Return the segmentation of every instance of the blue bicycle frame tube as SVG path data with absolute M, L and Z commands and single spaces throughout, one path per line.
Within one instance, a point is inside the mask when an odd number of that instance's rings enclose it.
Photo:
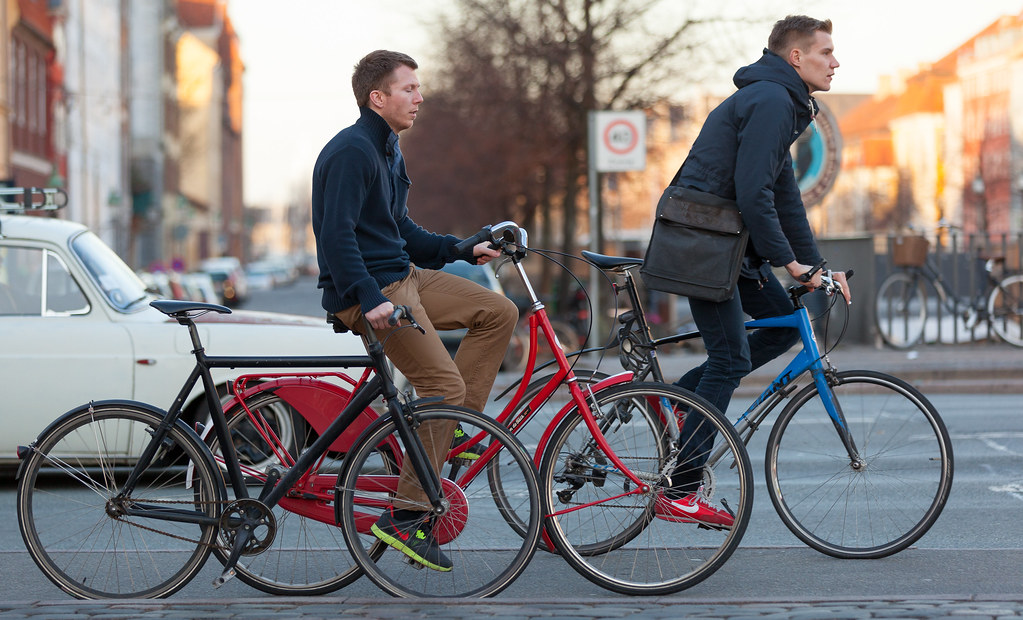
M 846 428 L 844 418 L 839 412 L 826 378 L 820 352 L 809 316 L 805 307 L 799 307 L 793 314 L 746 321 L 746 329 L 755 329 L 765 327 L 798 328 L 802 344 L 802 348 L 775 380 L 746 411 L 739 419 L 737 423 L 742 421 L 772 394 L 809 370 L 817 387 L 818 392 L 827 412 L 837 426 L 842 429 Z

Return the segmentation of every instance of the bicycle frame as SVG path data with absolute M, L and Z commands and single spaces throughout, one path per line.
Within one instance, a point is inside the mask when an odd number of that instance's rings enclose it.
M 366 410 L 376 398 L 383 396 L 420 482 L 438 515 L 444 514 L 446 509 L 441 490 L 442 483 L 431 467 L 419 438 L 402 416 L 403 406 L 385 366 L 382 345 L 373 337 L 367 339 L 367 356 L 309 356 L 263 357 L 207 356 L 199 340 L 198 330 L 190 316 L 177 316 L 178 323 L 188 327 L 196 363 L 170 408 L 120 490 L 118 497 L 126 497 L 132 492 L 142 473 L 155 457 L 169 431 L 180 419 L 183 403 L 200 380 L 203 384 L 215 434 L 224 450 L 220 462 L 225 470 L 236 500 L 249 498 L 242 467 L 232 446 L 230 431 L 210 368 L 367 368 L 340 414 L 329 423 L 314 443 L 298 457 L 282 476 L 279 471 L 271 471 L 266 478 L 258 500 L 268 507 L 279 505 L 290 510 L 295 503 L 285 497 Z M 219 525 L 219 518 L 207 517 L 192 511 L 147 504 L 143 502 L 128 502 L 123 508 L 125 516 L 147 516 L 166 520 L 205 525 Z M 219 583 L 225 582 L 248 539 L 239 534 Z M 388 484 L 377 477 L 364 483 L 379 490 L 387 490 Z M 322 520 L 327 511 L 314 511 L 310 516 Z M 371 523 L 373 517 L 357 517 L 357 521 Z M 329 523 L 335 522 L 332 508 Z
M 792 314 L 747 321 L 744 326 L 749 330 L 767 327 L 794 328 L 799 331 L 802 348 L 772 382 L 733 424 L 747 446 L 755 431 L 771 411 L 797 387 L 795 381 L 809 371 L 825 407 L 853 463 L 860 460 L 855 442 L 849 433 L 840 404 L 832 398 L 829 380 L 834 371 L 826 355 L 821 354 L 808 312 L 796 291 L 789 291 L 795 308 Z M 634 310 L 631 316 L 624 316 L 622 323 L 634 320 L 646 341 L 642 343 L 620 338 L 619 346 L 638 347 L 637 356 L 645 359 L 646 367 L 639 372 L 637 379 L 642 381 L 649 372 L 656 381 L 663 382 L 664 377 L 657 359 L 656 349 L 661 346 L 698 338 L 700 332 L 691 332 L 653 339 L 630 267 L 626 266 L 616 270 L 625 277 L 625 289 Z M 723 452 L 720 448 L 708 461 L 711 465 L 718 460 Z
M 529 354 L 523 376 L 515 393 L 495 419 L 516 435 L 563 383 L 570 389 L 571 399 L 558 411 L 540 439 L 534 458 L 535 465 L 539 466 L 544 449 L 550 437 L 566 415 L 575 409 L 581 415 L 598 448 L 605 454 L 614 466 L 637 487 L 629 493 L 648 492 L 652 483 L 657 481 L 660 472 L 634 472 L 624 465 L 608 444 L 586 397 L 558 340 L 543 303 L 539 300 L 521 263 L 522 255 L 510 253 L 510 260 L 524 285 L 531 300 L 529 322 L 530 331 L 529 344 Z M 543 387 L 529 402 L 522 415 L 515 419 L 511 419 L 512 414 L 520 405 L 536 369 L 538 336 L 541 332 L 555 355 L 554 363 L 557 369 Z M 459 487 L 480 472 L 493 456 L 491 447 L 458 479 Z M 631 372 L 623 372 L 603 380 L 588 388 L 591 393 L 611 386 L 630 382 L 634 378 Z M 471 445 L 479 438 L 470 438 L 464 445 Z

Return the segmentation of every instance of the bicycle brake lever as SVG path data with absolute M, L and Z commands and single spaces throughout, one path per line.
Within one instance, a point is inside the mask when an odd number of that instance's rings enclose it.
M 409 325 L 417 330 L 422 334 L 425 334 L 425 329 L 417 323 L 410 310 L 407 305 L 395 306 L 394 310 L 388 319 L 388 324 L 393 326 L 398 324 L 400 319 L 404 318 L 408 321 Z

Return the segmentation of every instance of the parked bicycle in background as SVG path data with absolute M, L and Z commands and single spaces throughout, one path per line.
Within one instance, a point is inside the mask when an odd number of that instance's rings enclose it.
M 949 330 L 953 341 L 960 341 L 960 334 L 968 334 L 971 340 L 994 335 L 1013 346 L 1023 347 L 1023 277 L 1020 273 L 1019 239 L 1004 238 L 994 241 L 969 237 L 963 242 L 960 230 L 943 223 L 936 232 L 938 242 L 935 253 L 929 252 L 930 242 L 923 232 L 912 227 L 909 235 L 891 239 L 891 263 L 895 271 L 881 282 L 875 304 L 875 324 L 885 344 L 900 349 L 909 348 L 919 343 L 946 341 Z M 958 268 L 956 257 L 965 257 L 965 270 Z M 947 247 L 939 242 L 946 231 L 950 235 Z

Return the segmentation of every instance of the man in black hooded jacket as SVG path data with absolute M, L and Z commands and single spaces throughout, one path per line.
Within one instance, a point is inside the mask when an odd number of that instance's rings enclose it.
M 770 267 L 783 267 L 796 280 L 811 274 L 805 286 L 819 288 L 821 271 L 813 269 L 823 263 L 808 222 L 793 170 L 790 147 L 812 122 L 819 108 L 810 93 L 829 90 L 834 71 L 839 65 L 833 53 L 831 20 L 823 21 L 804 16 L 790 16 L 776 23 L 760 61 L 738 70 L 733 80 L 738 90 L 711 112 L 673 184 L 736 200 L 749 233 L 749 245 L 734 297 L 721 303 L 690 298 L 690 307 L 708 353 L 708 360 L 675 383 L 698 393 L 724 413 L 740 380 L 756 368 L 781 355 L 799 340 L 798 331 L 788 328 L 761 329 L 748 335 L 744 327 L 745 315 L 757 318 L 790 314 L 794 308 Z M 732 526 L 732 515 L 711 505 L 702 494 L 702 467 L 715 436 L 693 416 L 682 428 L 682 449 L 669 486 L 658 499 L 655 513 L 662 519 L 725 528 Z M 849 302 L 849 290 L 843 274 L 835 273 Z

